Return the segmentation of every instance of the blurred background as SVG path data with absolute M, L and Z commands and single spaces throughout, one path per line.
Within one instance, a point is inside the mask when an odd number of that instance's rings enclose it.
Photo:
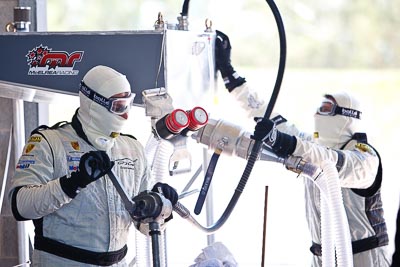
M 363 118 L 369 141 L 381 154 L 383 167 L 383 180 L 382 191 L 385 213 L 390 239 L 390 253 L 393 254 L 396 214 L 399 206 L 400 182 L 397 166 L 397 152 L 400 148 L 396 138 L 400 122 L 398 101 L 400 97 L 400 35 L 397 29 L 400 24 L 400 2 L 385 0 L 324 1 L 310 0 L 276 1 L 284 23 L 287 41 L 287 58 L 284 79 L 274 111 L 280 113 L 304 131 L 313 132 L 313 115 L 323 94 L 333 90 L 342 90 L 358 96 L 363 105 Z M 304 210 L 303 180 L 277 163 L 257 162 L 242 196 L 227 223 L 215 235 L 215 240 L 224 243 L 241 266 L 260 266 L 261 258 L 265 256 L 266 266 L 308 266 L 311 255 L 308 249 L 311 245 Z M 229 36 L 232 44 L 232 63 L 238 73 L 268 102 L 275 82 L 280 51 L 277 27 L 267 2 L 259 0 L 190 1 L 189 16 L 189 30 L 204 31 L 206 19 L 212 20 L 212 30 L 220 30 Z M 47 31 L 97 31 L 152 30 L 159 11 L 163 13 L 164 19 L 175 24 L 181 11 L 183 2 L 168 0 L 113 0 L 71 0 L 67 1 L 47 0 Z M 175 215 L 167 230 L 168 248 L 170 266 L 189 266 L 207 244 L 207 236 Z M 221 156 L 213 180 L 214 209 L 215 219 L 219 217 L 231 197 L 246 163 L 243 159 Z M 214 95 L 214 108 L 209 117 L 230 121 L 252 131 L 254 126 L 252 119 L 247 117 L 225 89 L 218 74 L 218 85 Z M 150 133 L 149 123 L 142 108 L 135 108 L 128 131 L 145 144 Z M 50 124 L 71 118 L 79 102 L 75 98 L 64 105 L 50 105 Z M 263 228 L 266 185 L 268 188 L 265 250 L 263 251 Z M 192 204 L 188 202 L 187 207 L 192 210 Z M 178 179 L 189 180 L 189 176 Z

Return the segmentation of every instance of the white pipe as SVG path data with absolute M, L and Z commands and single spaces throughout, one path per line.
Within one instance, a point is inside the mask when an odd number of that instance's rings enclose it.
M 0 215 L 2 209 L 4 196 L 5 194 L 5 190 L 7 182 L 8 174 L 8 170 L 9 166 L 10 158 L 12 143 L 12 129 L 13 127 L 11 126 L 9 138 L 9 142 L 8 146 L 6 159 L 5 163 L 3 179 L 0 194 Z
M 142 267 L 151 266 L 152 259 L 151 256 L 151 241 L 149 237 L 144 235 L 138 231 L 135 231 L 135 238 L 136 256 L 135 258 L 137 267 Z M 145 153 L 148 164 L 151 167 L 154 159 L 158 144 L 158 142 L 152 134 L 148 140 L 145 147 Z
M 14 145 L 15 145 L 14 149 L 15 155 L 14 153 L 15 162 L 18 162 L 19 158 L 21 155 L 25 141 L 24 108 L 24 104 L 23 100 L 13 100 L 13 127 Z M 26 222 L 17 222 L 18 238 L 18 250 L 19 262 L 24 263 L 29 261 L 29 240 Z
M 324 161 L 321 166 L 327 178 L 328 192 L 330 204 L 330 209 L 334 230 L 337 259 L 337 263 L 338 267 L 353 267 L 353 259 L 351 243 L 350 231 L 347 216 L 344 207 L 343 202 L 343 198 L 341 189 L 339 181 L 339 175 L 336 168 L 335 164 L 331 161 Z
M 160 139 L 162 140 L 159 140 L 157 148 L 155 152 L 153 161 L 151 169 L 153 178 L 155 179 L 155 182 L 165 182 L 169 174 L 169 160 L 174 150 L 174 147 L 172 143 L 166 140 Z
M 158 141 L 158 145 L 156 150 L 154 156 L 151 172 L 155 182 L 165 182 L 169 174 L 169 160 L 174 150 L 174 147 L 172 143 L 166 140 L 162 139 Z M 167 266 L 167 260 L 166 231 L 160 236 L 159 249 L 160 255 L 160 260 L 161 266 Z
M 169 173 L 169 159 L 173 152 L 174 148 L 172 143 L 164 139 L 158 140 L 151 134 L 145 147 L 145 152 L 151 171 L 152 178 L 157 182 L 165 182 L 166 179 Z M 145 266 L 143 267 L 150 266 L 152 261 L 151 246 L 151 242 L 150 238 L 141 234 L 136 234 L 136 263 L 138 267 Z M 162 266 L 167 266 L 166 240 L 165 236 L 166 232 L 159 238 L 160 254 L 160 262 Z
M 319 186 L 321 193 L 320 192 L 321 214 L 321 240 L 322 260 L 323 266 L 326 267 L 330 266 L 335 267 L 335 248 L 334 235 L 331 222 L 333 218 L 329 208 L 329 202 L 327 192 L 327 185 L 326 178 L 324 175 L 320 181 Z
M 321 175 L 315 180 L 311 174 L 305 173 L 305 177 L 313 181 L 320 191 L 321 215 L 321 238 L 322 260 L 322 265 L 325 267 L 353 267 L 353 257 L 352 252 L 350 232 L 346 213 L 344 207 L 342 194 L 339 179 L 339 175 L 333 162 L 328 160 L 321 163 L 321 167 L 323 171 Z
M 153 163 L 155 154 L 157 149 L 158 144 L 158 140 L 151 134 L 146 144 L 145 149 L 146 158 L 149 165 L 151 167 Z

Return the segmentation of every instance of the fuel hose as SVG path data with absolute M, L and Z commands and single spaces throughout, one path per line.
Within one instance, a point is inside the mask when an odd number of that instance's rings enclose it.
M 213 233 L 219 229 L 226 221 L 229 217 L 242 193 L 260 152 L 262 145 L 262 141 L 255 141 L 250 154 L 246 165 L 238 185 L 227 207 L 219 219 L 213 224 L 207 227 L 203 227 L 196 222 L 191 216 L 189 212 L 181 205 L 181 209 L 176 205 L 173 209 L 184 218 L 188 218 L 194 222 L 194 224 L 209 234 Z M 276 79 L 273 91 L 263 118 L 268 119 L 272 112 L 278 97 L 283 78 L 286 60 L 286 37 L 283 22 L 278 8 L 273 0 L 266 0 L 274 16 L 276 22 L 279 35 L 280 49 L 279 65 Z M 189 3 L 185 0 L 185 4 Z
M 282 82 L 285 68 L 286 58 L 286 39 L 284 27 L 283 22 L 278 9 L 276 5 L 273 0 L 266 0 L 274 16 L 277 26 L 279 35 L 280 47 L 280 55 L 277 76 L 272 94 L 270 99 L 266 110 L 264 116 L 265 120 L 269 118 L 277 100 Z M 241 178 L 232 198 L 231 199 L 226 209 L 221 217 L 212 227 L 219 228 L 219 224 L 224 223 L 231 213 L 239 198 L 244 189 L 255 163 L 257 159 L 262 145 L 262 141 L 256 141 L 253 146 L 252 150 L 246 165 Z

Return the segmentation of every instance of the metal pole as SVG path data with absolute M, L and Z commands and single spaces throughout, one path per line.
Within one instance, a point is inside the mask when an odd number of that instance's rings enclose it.
M 13 130 L 14 142 L 15 162 L 18 162 L 25 143 L 25 135 L 24 112 L 24 104 L 23 100 L 13 100 Z M 24 263 L 29 261 L 29 239 L 26 222 L 18 222 L 17 228 L 18 230 L 18 250 L 19 262 Z
M 2 209 L 4 196 L 5 194 L 5 190 L 7 182 L 8 174 L 8 170 L 9 166 L 10 158 L 12 143 L 12 128 L 11 126 L 10 132 L 8 148 L 7 153 L 5 166 L 4 171 L 3 180 L 0 192 L 0 215 Z
M 268 195 L 268 186 L 265 186 L 265 193 L 264 210 L 264 216 L 263 231 L 262 248 L 262 262 L 261 267 L 264 267 L 265 265 L 265 258 L 266 240 L 266 233 L 267 217 L 267 213 Z

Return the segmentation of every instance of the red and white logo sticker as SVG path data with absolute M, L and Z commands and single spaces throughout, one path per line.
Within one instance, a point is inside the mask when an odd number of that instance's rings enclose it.
M 28 75 L 77 75 L 79 72 L 79 70 L 74 70 L 75 63 L 81 61 L 84 53 L 83 51 L 75 51 L 71 53 L 64 51 L 53 51 L 49 47 L 41 45 L 29 51 L 27 55 L 26 55 L 29 68 Z

